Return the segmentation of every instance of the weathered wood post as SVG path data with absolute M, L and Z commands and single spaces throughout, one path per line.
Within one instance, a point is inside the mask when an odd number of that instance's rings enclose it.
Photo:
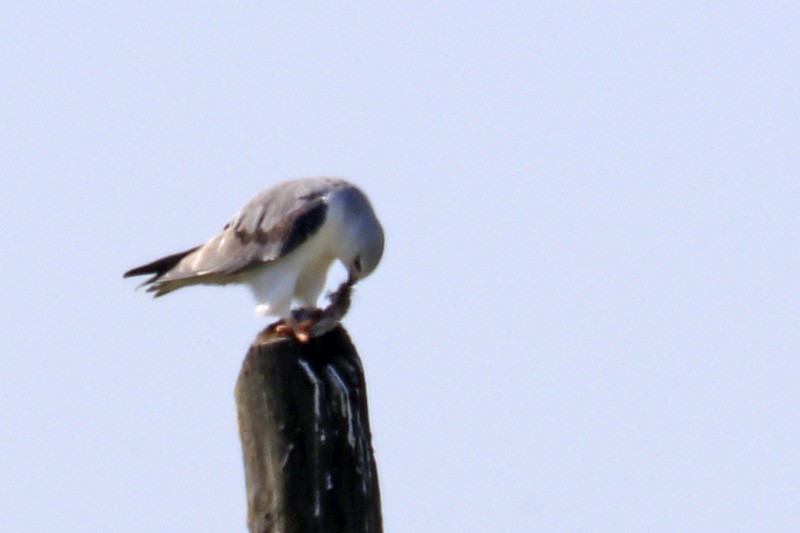
M 359 357 L 346 332 L 340 325 L 306 343 L 265 330 L 250 347 L 236 384 L 235 394 L 244 459 L 248 509 L 248 525 L 250 533 L 306 532 L 381 532 L 382 526 L 377 471 L 371 444 L 364 375 Z

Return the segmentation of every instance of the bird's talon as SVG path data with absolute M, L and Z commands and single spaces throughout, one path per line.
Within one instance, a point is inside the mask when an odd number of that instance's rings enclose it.
M 276 334 L 280 335 L 284 335 L 292 333 L 293 329 L 289 325 L 284 322 L 279 322 L 274 324 L 272 329 Z
M 275 323 L 269 328 L 277 335 L 281 335 L 292 336 L 302 343 L 308 343 L 311 339 L 311 335 L 309 331 L 317 321 L 313 317 L 299 322 L 285 319 Z

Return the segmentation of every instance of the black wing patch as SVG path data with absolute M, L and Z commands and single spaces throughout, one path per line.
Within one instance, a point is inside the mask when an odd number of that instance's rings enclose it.
M 327 211 L 327 204 L 324 202 L 319 202 L 304 213 L 300 214 L 295 219 L 280 250 L 279 256 L 283 256 L 291 252 L 304 242 L 321 227 L 325 220 Z

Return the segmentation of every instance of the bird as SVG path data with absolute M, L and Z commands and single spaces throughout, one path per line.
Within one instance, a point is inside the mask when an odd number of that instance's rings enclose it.
M 220 232 L 203 244 L 181 252 L 169 255 L 125 272 L 123 277 L 150 275 L 140 286 L 158 297 L 187 286 L 241 284 L 250 288 L 256 301 L 256 315 L 279 317 L 279 321 L 272 325 L 278 333 L 291 333 L 302 342 L 309 342 L 315 318 L 299 320 L 292 304 L 298 303 L 302 309 L 317 310 L 310 315 L 320 317 L 317 302 L 325 286 L 330 267 L 338 259 L 345 267 L 349 278 L 341 287 L 347 289 L 373 272 L 382 258 L 385 239 L 383 229 L 367 196 L 352 183 L 339 178 L 317 177 L 290 180 L 270 186 L 258 194 L 232 217 Z

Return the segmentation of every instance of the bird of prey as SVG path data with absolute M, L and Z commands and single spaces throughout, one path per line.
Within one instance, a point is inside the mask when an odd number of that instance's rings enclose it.
M 348 290 L 357 281 L 369 275 L 377 266 L 382 256 L 384 245 L 384 233 L 366 195 L 352 184 L 337 178 L 308 178 L 283 182 L 268 188 L 256 196 L 224 226 L 223 230 L 204 244 L 154 261 L 126 272 L 124 276 L 152 275 L 141 284 L 157 297 L 186 286 L 200 284 L 218 285 L 236 283 L 248 285 L 257 300 L 256 314 L 277 316 L 281 319 L 276 325 L 278 332 L 292 333 L 303 342 L 309 341 L 314 320 L 298 320 L 292 310 L 293 301 L 308 309 L 316 309 L 317 301 L 324 288 L 329 268 L 337 258 L 346 266 L 349 277 L 342 287 Z

